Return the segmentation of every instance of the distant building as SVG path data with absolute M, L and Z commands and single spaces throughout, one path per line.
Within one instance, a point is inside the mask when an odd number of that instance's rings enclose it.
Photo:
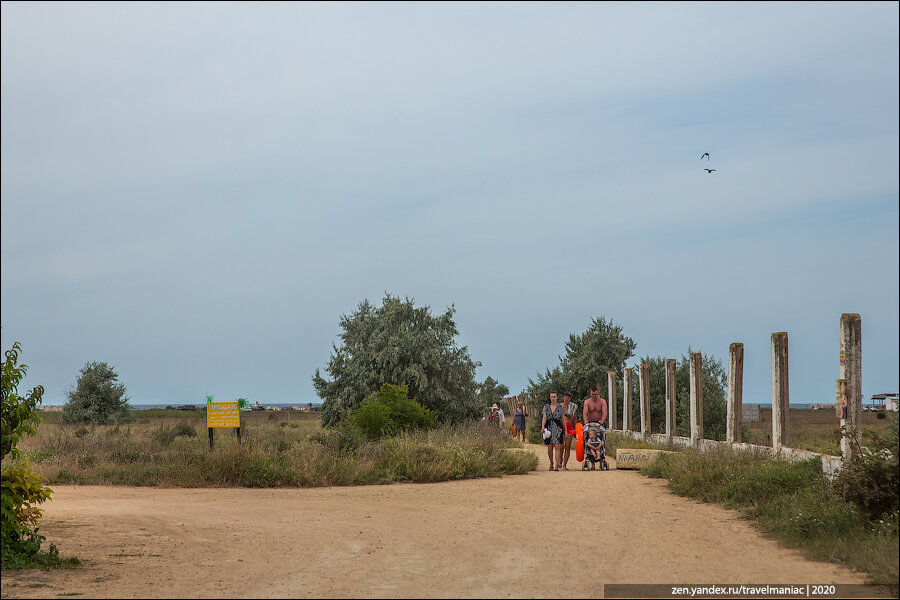
M 896 393 L 888 393 L 886 394 L 877 394 L 872 396 L 872 410 L 881 410 L 893 412 L 898 412 L 900 409 L 898 406 L 898 400 L 900 400 L 900 394 Z
M 39 409 L 47 412 L 63 412 L 63 406 L 43 406 Z

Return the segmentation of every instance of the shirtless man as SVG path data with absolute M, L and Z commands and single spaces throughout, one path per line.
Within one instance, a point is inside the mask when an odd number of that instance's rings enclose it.
M 585 400 L 583 408 L 583 420 L 585 424 L 592 422 L 600 423 L 605 429 L 606 425 L 607 413 L 608 409 L 606 400 L 599 396 L 598 388 L 592 387 L 590 391 L 590 397 Z

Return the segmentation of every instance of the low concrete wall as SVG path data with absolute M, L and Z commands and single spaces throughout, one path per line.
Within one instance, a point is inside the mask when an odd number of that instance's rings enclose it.
M 720 441 L 705 439 L 698 439 L 696 445 L 691 444 L 690 438 L 681 436 L 673 436 L 671 445 L 679 447 L 694 447 L 703 452 L 707 452 L 721 446 L 730 446 L 734 449 L 772 457 L 775 453 L 772 447 L 743 443 L 729 443 L 725 441 Z M 822 470 L 828 479 L 833 479 L 842 468 L 842 457 L 786 447 L 781 447 L 778 453 L 779 457 L 798 462 L 815 458 L 821 460 Z M 645 440 L 652 443 L 663 445 L 668 445 L 665 434 L 651 434 L 645 438 L 640 432 L 633 431 L 611 430 L 611 432 L 624 434 L 634 439 Z
M 638 469 L 655 461 L 660 454 L 670 454 L 673 452 L 653 449 L 631 449 L 617 448 L 616 453 L 616 469 Z

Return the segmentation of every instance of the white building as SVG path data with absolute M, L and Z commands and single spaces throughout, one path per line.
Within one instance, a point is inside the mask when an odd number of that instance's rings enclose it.
M 873 409 L 878 410 L 882 410 L 894 412 L 899 412 L 898 402 L 900 402 L 900 394 L 894 393 L 888 393 L 886 394 L 877 394 L 872 396 Z

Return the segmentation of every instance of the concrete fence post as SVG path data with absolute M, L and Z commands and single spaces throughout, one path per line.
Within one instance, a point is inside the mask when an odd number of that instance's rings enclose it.
M 607 382 L 608 386 L 608 397 L 607 402 L 609 418 L 609 429 L 612 430 L 616 429 L 616 408 L 617 404 L 616 395 L 616 372 L 609 369 Z
M 644 438 L 648 438 L 651 430 L 650 423 L 649 383 L 649 366 L 645 364 L 641 364 L 639 368 L 639 397 L 640 403 L 641 433 Z
M 840 378 L 846 380 L 846 392 L 847 410 L 840 423 L 842 432 L 841 449 L 844 461 L 850 461 L 860 441 L 862 399 L 861 376 L 861 322 L 860 315 L 855 313 L 843 313 L 840 320 L 841 351 L 840 360 Z
M 771 334 L 772 403 L 772 449 L 777 453 L 781 447 L 790 447 L 789 428 L 789 380 L 788 357 L 788 335 L 785 331 Z
M 689 360 L 690 376 L 690 441 L 692 445 L 696 445 L 703 436 L 703 409 L 702 386 L 702 357 L 701 353 L 692 353 Z
M 632 425 L 632 421 L 631 417 L 632 413 L 632 368 L 624 368 L 623 387 L 623 430 L 631 430 Z
M 731 343 L 729 350 L 729 359 L 726 428 L 726 441 L 732 443 L 741 441 L 742 401 L 743 352 L 743 343 Z
M 676 396 L 675 379 L 676 367 L 676 363 L 675 359 L 665 359 L 665 434 L 667 443 L 672 443 L 672 438 L 675 434 L 675 418 Z

